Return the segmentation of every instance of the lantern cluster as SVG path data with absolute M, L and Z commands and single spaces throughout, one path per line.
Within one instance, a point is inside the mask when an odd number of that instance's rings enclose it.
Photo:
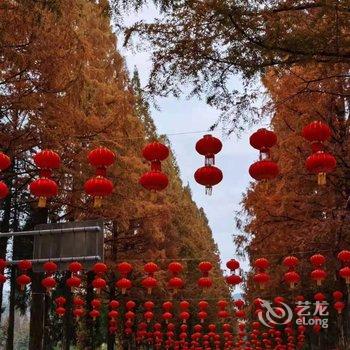
M 326 271 L 323 269 L 324 263 L 325 265 L 326 260 L 324 256 L 320 254 L 316 254 L 310 257 L 310 263 L 313 265 L 314 269 L 311 273 L 311 278 L 315 281 L 316 281 L 317 286 L 321 286 L 327 275 Z
M 242 279 L 240 275 L 236 274 L 238 275 L 235 274 L 235 270 L 238 270 L 240 268 L 240 264 L 237 260 L 233 259 L 231 259 L 226 263 L 226 267 L 230 270 L 231 274 L 225 278 L 227 284 L 232 286 L 234 287 L 241 283 L 242 283 Z
M 95 298 L 95 299 L 92 300 L 91 303 L 92 310 L 89 312 L 89 316 L 94 320 L 92 321 L 96 321 L 96 319 L 100 317 L 100 309 L 102 304 L 100 299 Z
M 10 159 L 7 155 L 2 152 L 0 152 L 0 172 L 2 172 L 9 168 L 11 164 L 11 160 Z M 0 199 L 3 199 L 7 197 L 9 193 L 9 191 L 8 187 L 4 181 L 0 180 Z
M 218 184 L 222 181 L 223 177 L 222 171 L 214 165 L 215 163 L 215 155 L 220 152 L 222 148 L 222 144 L 220 140 L 215 137 L 211 135 L 205 135 L 197 142 L 195 147 L 197 152 L 205 157 L 205 165 L 196 170 L 194 175 L 195 181 L 201 185 L 205 186 L 206 194 L 211 195 L 212 193 L 212 187 Z
M 269 274 L 265 271 L 268 269 L 269 265 L 269 261 L 265 258 L 259 258 L 255 260 L 254 265 L 256 272 L 253 277 L 254 282 L 258 284 L 260 288 L 260 289 L 264 289 L 267 283 L 269 282 L 270 278 Z
M 116 156 L 114 152 L 105 147 L 99 147 L 89 152 L 88 156 L 88 160 L 91 166 L 95 168 L 95 176 L 89 179 L 85 182 L 84 187 L 86 193 L 94 198 L 94 207 L 97 208 L 101 207 L 103 197 L 110 195 L 113 191 L 113 185 L 112 181 L 107 178 L 107 167 L 113 165 L 116 159 Z
M 17 266 L 21 273 L 17 278 L 16 281 L 20 288 L 20 291 L 24 291 L 25 287 L 30 283 L 31 283 L 31 279 L 27 274 L 30 269 L 31 271 L 32 265 L 31 261 L 27 260 L 21 260 L 18 264 Z
M 305 165 L 308 171 L 317 175 L 318 185 L 326 185 L 326 174 L 331 172 L 335 169 L 336 165 L 336 161 L 335 157 L 331 154 L 325 151 L 324 143 L 329 139 L 331 135 L 331 131 L 328 125 L 320 121 L 314 121 L 309 124 L 303 128 L 302 135 L 305 139 L 311 143 L 311 148 L 313 153 L 306 159 Z
M 64 316 L 66 312 L 65 306 L 66 302 L 66 301 L 65 297 L 61 296 L 60 296 L 56 298 L 55 298 L 54 302 L 56 306 L 55 312 L 60 318 Z
M 338 258 L 341 262 L 343 266 L 339 271 L 339 273 L 340 277 L 344 279 L 346 284 L 346 285 L 350 285 L 350 251 L 346 250 L 342 250 L 338 255 Z
M 122 294 L 124 295 L 128 289 L 132 288 L 132 283 L 128 277 L 128 276 L 131 272 L 133 268 L 132 265 L 126 262 L 122 262 L 117 265 L 117 269 L 121 276 L 121 278 L 120 279 L 116 281 L 116 287 L 121 290 Z
M 134 301 L 130 300 L 126 302 L 125 306 L 126 310 L 125 317 L 125 330 L 124 330 L 127 335 L 131 334 L 132 332 L 133 321 L 135 317 L 134 309 L 136 305 L 136 304 Z
M 155 141 L 145 146 L 142 153 L 144 158 L 150 163 L 150 171 L 149 171 L 142 175 L 139 181 L 142 186 L 146 189 L 153 192 L 161 191 L 165 189 L 168 185 L 168 179 L 167 175 L 162 172 L 161 162 L 167 159 L 169 155 L 169 151 L 168 147 L 157 141 Z
M 207 301 L 202 300 L 198 302 L 198 309 L 199 307 L 198 318 L 199 318 L 201 323 L 204 323 L 205 319 L 208 317 L 207 310 L 207 309 L 209 305 Z
M 150 294 L 152 293 L 152 289 L 156 287 L 158 283 L 154 275 L 158 270 L 158 265 L 153 262 L 150 262 L 144 265 L 144 271 L 149 275 L 143 279 L 142 282 L 142 286 L 146 289 L 148 294 Z
M 234 301 L 235 311 L 235 316 L 239 319 L 245 319 L 246 317 L 246 315 L 244 309 L 245 304 L 243 300 L 242 299 L 238 299 Z
M 182 288 L 184 284 L 183 280 L 179 277 L 179 274 L 182 272 L 183 268 L 182 264 L 178 262 L 171 262 L 168 266 L 168 270 L 171 274 L 172 275 L 168 283 L 169 288 L 175 291 L 175 292 L 181 288 Z
M 92 280 L 92 285 L 98 295 L 100 292 L 103 288 L 105 288 L 107 284 L 105 278 L 104 280 L 103 276 L 107 271 L 107 265 L 101 262 L 97 262 L 93 267 L 93 272 L 95 273 L 95 277 L 93 281 Z
M 115 334 L 117 331 L 117 325 L 119 313 L 117 310 L 118 309 L 120 304 L 119 303 L 117 300 L 111 300 L 109 303 L 108 322 L 108 329 L 110 334 Z
M 299 259 L 297 257 L 293 256 L 287 256 L 283 261 L 284 266 L 288 267 L 288 271 L 284 274 L 284 279 L 286 283 L 288 283 L 291 289 L 294 289 L 296 284 L 300 281 L 300 275 L 295 271 L 296 267 L 299 263 Z
M 189 302 L 185 301 L 181 301 L 179 305 L 180 307 L 180 313 L 179 318 L 183 321 L 181 322 L 186 323 L 187 321 L 190 317 L 189 309 L 190 305 Z
M 275 133 L 264 128 L 262 128 L 253 133 L 250 138 L 250 142 L 251 146 L 259 151 L 259 160 L 251 165 L 249 168 L 249 173 L 251 177 L 258 181 L 266 180 L 270 180 L 276 178 L 279 173 L 279 169 L 277 163 L 270 159 L 270 151 L 272 147 L 276 145 L 277 141 L 277 137 Z
M 82 270 L 82 264 L 76 261 L 72 262 L 71 262 L 68 267 L 70 272 L 71 272 L 71 276 L 66 280 L 66 284 L 69 289 L 72 290 L 75 288 L 79 288 L 81 284 L 81 279 L 79 276 L 79 275 Z
M 173 306 L 172 302 L 168 301 L 167 301 L 162 304 L 162 306 L 163 312 L 162 317 L 165 321 L 167 324 L 173 317 L 173 313 L 172 315 L 171 311 L 173 307 Z
M 228 316 L 229 318 L 229 312 L 225 309 L 228 307 L 229 303 L 225 300 L 219 300 L 217 303 L 218 309 L 219 309 L 217 314 L 218 318 L 222 320 L 223 322 Z
M 49 261 L 44 263 L 43 268 L 45 272 L 45 277 L 42 279 L 41 283 L 43 287 L 49 295 L 50 295 L 52 291 L 56 286 L 57 283 L 53 275 L 57 270 L 57 264 L 51 261 Z
M 60 157 L 57 153 L 51 150 L 46 149 L 41 151 L 34 156 L 34 160 L 35 164 L 40 170 L 40 177 L 31 183 L 29 187 L 31 194 L 39 198 L 38 205 L 39 208 L 43 208 L 47 206 L 46 205 L 47 199 L 56 196 L 58 192 L 58 186 L 56 182 L 52 179 L 52 171 L 59 168 L 61 163 Z
M 340 314 L 342 313 L 344 308 L 345 308 L 345 304 L 343 300 L 343 293 L 339 291 L 334 291 L 333 294 L 332 293 L 334 303 L 333 304 L 334 309 L 336 310 L 338 314 Z
M 77 296 L 76 295 L 73 299 L 73 310 L 72 312 L 74 317 L 78 320 L 83 316 L 84 316 L 85 312 L 84 308 L 82 307 L 85 305 L 85 301 L 79 297 Z
M 212 286 L 212 281 L 210 277 L 209 276 L 209 272 L 210 272 L 212 268 L 212 264 L 210 262 L 204 261 L 200 263 L 199 263 L 198 267 L 202 274 L 202 278 L 201 276 L 198 280 L 198 286 L 204 289 Z

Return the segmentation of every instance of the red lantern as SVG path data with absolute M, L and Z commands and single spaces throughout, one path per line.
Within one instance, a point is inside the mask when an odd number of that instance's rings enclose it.
M 96 293 L 99 294 L 101 290 L 102 289 L 106 287 L 106 281 L 102 278 L 98 277 L 94 279 L 92 283 L 94 289 L 96 289 Z
M 109 195 L 113 192 L 113 185 L 112 181 L 111 181 L 105 177 L 101 176 L 97 176 L 92 178 L 91 178 L 85 182 L 84 189 L 87 194 L 93 197 L 94 197 L 94 207 L 97 208 L 101 207 L 102 203 L 102 198 Z
M 0 199 L 3 199 L 7 197 L 9 193 L 9 190 L 6 184 L 2 181 L 0 181 Z
M 202 288 L 208 288 L 212 286 L 212 281 L 210 277 L 202 277 L 198 279 L 198 286 Z
M 279 173 L 279 169 L 277 163 L 274 162 L 270 160 L 261 160 L 252 164 L 249 169 L 249 173 L 251 177 L 258 181 L 265 180 L 271 180 L 277 177 Z
M 318 151 L 308 157 L 305 164 L 308 171 L 312 173 L 317 174 L 318 182 L 319 185 L 323 185 L 326 184 L 326 174 L 333 171 L 336 166 L 336 160 L 334 156 L 328 153 L 326 153 L 322 151 Z
M 16 281 L 18 282 L 16 283 L 20 285 L 20 290 L 22 291 L 24 290 L 26 285 L 30 283 L 31 283 L 31 279 L 28 275 L 22 274 L 21 275 L 17 277 Z
M 101 306 L 101 300 L 97 299 L 93 299 L 91 302 L 91 306 L 95 309 L 99 309 Z
M 44 208 L 46 206 L 46 202 L 47 198 L 50 198 L 57 195 L 58 191 L 58 187 L 56 182 L 50 179 L 45 177 L 42 177 L 32 182 L 29 186 L 30 191 L 34 196 L 39 197 L 38 207 L 40 208 Z
M 344 263 L 350 263 L 350 251 L 346 250 L 344 250 L 340 252 L 337 257 L 338 257 L 339 260 Z
M 18 268 L 22 271 L 26 271 L 31 269 L 32 268 L 32 264 L 31 261 L 27 260 L 21 260 L 18 264 Z
M 127 276 L 132 270 L 132 265 L 126 262 L 122 262 L 117 265 L 117 269 L 123 276 Z
M 3 171 L 10 167 L 11 163 L 11 161 L 9 157 L 5 154 L 2 152 L 0 152 L 0 171 Z
M 243 308 L 245 304 L 243 300 L 242 299 L 238 299 L 234 301 L 235 306 L 239 309 Z M 262 300 L 258 299 L 260 303 L 262 302 L 260 301 Z
M 168 147 L 161 143 L 157 141 L 155 141 L 145 146 L 142 152 L 144 158 L 149 161 L 164 161 L 169 155 L 169 151 Z
M 298 265 L 299 261 L 299 259 L 297 257 L 293 256 L 289 256 L 287 257 L 283 260 L 283 264 L 287 267 L 290 268 L 294 268 Z
M 250 140 L 249 140 L 252 147 L 258 150 L 263 153 L 268 153 L 270 148 L 274 146 L 277 142 L 277 137 L 275 133 L 264 128 L 261 128 L 251 135 Z
M 79 287 L 81 283 L 81 279 L 76 276 L 73 276 L 71 277 L 66 280 L 66 284 L 70 289 L 74 288 L 78 288 Z
M 107 265 L 103 263 L 99 262 L 97 263 L 93 266 L 93 270 L 95 274 L 100 275 L 104 274 L 105 272 L 106 274 L 107 269 Z
M 205 165 L 214 165 L 215 163 L 215 155 L 220 152 L 222 148 L 222 144 L 220 140 L 219 139 L 208 134 L 209 135 L 205 135 L 198 141 L 197 142 L 195 147 L 197 152 L 202 155 L 205 156 Z
M 93 320 L 94 321 L 100 316 L 100 312 L 98 310 L 94 309 L 89 313 L 90 316 Z
M 226 264 L 226 266 L 231 272 L 235 271 L 235 270 L 240 268 L 240 265 L 238 261 L 234 259 L 229 260 Z
M 320 254 L 316 254 L 312 256 L 311 255 L 310 260 L 311 264 L 316 267 L 319 267 L 325 264 L 326 260 L 324 256 Z
M 41 283 L 44 288 L 45 288 L 47 293 L 50 293 L 53 288 L 55 288 L 56 284 L 56 280 L 53 278 L 49 276 L 49 277 L 44 278 Z
M 87 157 L 90 164 L 94 167 L 98 169 L 106 171 L 105 170 L 106 168 L 110 166 L 115 162 L 116 158 L 116 156 L 114 152 L 105 147 L 99 147 L 89 152 L 88 157 Z M 98 175 L 106 176 L 102 173 Z
M 54 301 L 57 306 L 61 306 L 65 305 L 66 301 L 66 299 L 62 296 L 60 296 L 56 298 L 55 301 Z
M 132 286 L 132 282 L 129 279 L 125 278 L 120 278 L 116 283 L 116 287 L 119 289 L 121 289 L 123 296 L 126 292 L 128 288 L 129 290 Z
M 169 287 L 174 289 L 177 290 L 183 287 L 184 283 L 182 279 L 178 277 L 172 277 L 169 281 Z
M 73 310 L 73 314 L 76 319 L 78 319 L 83 316 L 85 312 L 83 308 L 74 308 Z
M 49 149 L 45 149 L 36 154 L 33 158 L 35 163 L 37 167 L 46 170 L 57 169 L 61 166 L 60 165 L 61 160 L 59 155 L 55 152 L 54 151 Z M 42 176 L 50 175 L 50 173 L 45 172 Z
M 113 320 L 117 319 L 119 315 L 119 312 L 115 310 L 111 310 L 108 314 L 108 317 Z
M 326 277 L 326 271 L 322 269 L 316 269 L 311 272 L 311 278 L 316 281 L 317 285 L 320 286 L 322 285 L 322 283 Z
M 7 280 L 6 276 L 4 274 L 0 273 L 0 284 L 4 284 Z
M 207 261 L 202 261 L 204 262 L 199 263 L 198 267 L 200 271 L 204 274 L 210 273 L 209 272 L 212 268 L 213 267 L 211 263 Z
M 79 297 L 74 297 L 73 300 L 73 304 L 76 306 L 83 306 L 85 303 L 85 301 Z
M 165 189 L 168 185 L 168 179 L 167 175 L 166 175 L 160 171 L 149 171 L 142 175 L 140 179 L 140 184 L 146 189 L 150 191 L 161 191 Z
M 183 268 L 182 264 L 178 262 L 172 262 L 168 265 L 168 269 L 173 275 L 178 274 L 182 272 Z
M 332 295 L 335 300 L 339 300 L 343 298 L 343 293 L 340 291 L 334 291 Z
M 262 272 L 255 274 L 253 277 L 254 282 L 260 285 L 260 289 L 264 289 L 266 284 L 269 282 L 270 278 L 268 274 L 264 272 Z
M 82 264 L 76 261 L 72 262 L 71 262 L 68 267 L 71 273 L 77 273 L 83 269 Z
M 207 312 L 203 311 L 199 311 L 201 312 L 198 312 L 198 318 L 199 318 L 201 323 L 203 323 L 205 319 L 206 319 L 208 315 Z
M 194 177 L 197 183 L 206 187 L 206 194 L 211 195 L 212 193 L 212 187 L 218 184 L 222 181 L 223 177 L 222 171 L 218 168 L 214 166 L 207 165 L 205 166 L 200 168 L 195 172 Z
M 154 274 L 157 270 L 158 272 L 158 265 L 152 262 L 151 262 L 144 264 L 144 271 L 149 274 Z
M 345 279 L 346 284 L 349 285 L 350 283 L 350 267 L 347 266 L 340 269 L 339 273 L 342 278 Z
M 142 280 L 142 286 L 147 289 L 147 293 L 150 294 L 151 294 L 153 287 L 154 289 L 157 285 L 157 281 L 154 277 L 148 276 Z
M 55 311 L 56 313 L 59 317 L 63 317 L 65 315 L 66 309 L 64 307 L 60 306 L 58 307 L 57 307 Z
M 284 278 L 287 283 L 289 283 L 291 289 L 293 289 L 295 286 L 300 280 L 300 276 L 297 272 L 293 271 L 289 271 L 284 274 Z
M 238 275 L 233 275 L 235 274 L 228 276 L 225 277 L 226 281 L 227 284 L 235 286 L 241 283 L 242 283 L 242 278 Z
M 269 261 L 265 258 L 260 258 L 255 260 L 254 265 L 255 267 L 262 270 L 266 270 L 269 266 Z
M 314 296 L 314 300 L 320 302 L 325 301 L 326 299 L 325 295 L 324 294 L 319 292 L 320 293 L 316 293 Z
M 320 121 L 314 121 L 309 124 L 303 128 L 302 132 L 302 136 L 307 140 L 312 143 L 316 142 L 321 143 L 327 141 L 331 135 L 331 131 L 328 125 Z
M 334 303 L 334 309 L 339 313 L 337 314 L 341 314 L 343 310 L 345 307 L 345 303 L 341 301 L 338 301 Z
M 187 320 L 191 317 L 190 316 L 189 312 L 186 311 L 182 311 L 180 314 L 180 318 L 184 324 L 185 322 L 186 324 Z
M 43 268 L 46 273 L 51 274 L 55 273 L 57 270 L 57 264 L 51 261 L 49 261 L 44 263 Z

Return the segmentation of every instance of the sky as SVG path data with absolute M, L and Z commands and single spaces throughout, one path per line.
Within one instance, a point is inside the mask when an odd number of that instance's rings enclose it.
M 173 98 L 157 98 L 157 103 L 159 110 L 152 108 L 152 116 L 160 134 L 167 134 L 170 140 L 180 168 L 181 176 L 184 184 L 189 184 L 193 194 L 193 198 L 199 207 L 203 207 L 208 218 L 214 239 L 218 246 L 223 266 L 232 258 L 236 258 L 232 235 L 237 233 L 234 220 L 235 212 L 239 210 L 242 197 L 251 180 L 248 173 L 249 165 L 258 158 L 258 153 L 249 144 L 249 135 L 259 127 L 248 131 L 238 139 L 235 135 L 228 137 L 222 134 L 221 128 L 211 133 L 223 141 L 223 148 L 216 158 L 216 164 L 223 172 L 223 181 L 218 185 L 214 187 L 212 196 L 205 195 L 205 191 L 203 187 L 195 182 L 193 175 L 196 169 L 204 165 L 203 157 L 195 151 L 195 144 L 206 132 L 181 135 L 170 135 L 176 133 L 204 131 L 217 121 L 219 115 L 218 111 L 208 106 L 205 102 L 195 98 L 189 99 L 183 98 L 179 99 Z M 139 72 L 142 84 L 146 85 L 150 70 L 151 64 L 150 60 L 151 52 L 136 52 L 122 47 L 120 38 L 118 47 L 124 57 L 128 68 L 131 73 L 135 66 Z M 125 25 L 129 25 L 140 19 L 148 21 L 158 15 L 157 10 L 151 6 L 146 8 L 138 15 L 133 14 L 125 18 Z M 237 77 L 233 77 L 232 84 L 241 85 Z M 247 268 L 247 264 L 243 263 L 243 267 Z

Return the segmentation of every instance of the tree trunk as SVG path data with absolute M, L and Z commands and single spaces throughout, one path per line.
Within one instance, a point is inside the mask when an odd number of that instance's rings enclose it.
M 11 268 L 10 287 L 9 309 L 8 329 L 7 330 L 6 350 L 14 350 L 14 332 L 15 310 L 15 301 L 16 279 L 16 269 L 13 265 Z
M 66 312 L 64 318 L 64 325 L 63 323 L 64 331 L 63 329 L 64 334 L 63 345 L 62 349 L 65 350 L 69 350 L 70 348 L 70 344 L 73 337 L 74 331 L 74 326 L 72 323 L 73 316 L 72 313 L 72 292 L 68 291 L 66 295 Z M 65 281 L 69 278 L 71 273 L 67 270 L 65 278 Z

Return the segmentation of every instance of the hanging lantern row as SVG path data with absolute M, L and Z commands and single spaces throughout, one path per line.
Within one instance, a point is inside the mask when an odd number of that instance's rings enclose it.
M 222 148 L 222 144 L 219 139 L 208 134 L 209 135 L 205 135 L 197 142 L 195 147 L 197 152 L 205 157 L 205 164 L 202 168 L 197 169 L 194 175 L 195 181 L 201 185 L 205 186 L 206 194 L 211 195 L 212 193 L 212 187 L 218 184 L 222 181 L 223 177 L 222 171 L 214 165 L 215 163 L 215 155 L 220 152 Z
M 310 262 L 314 269 L 310 272 L 310 278 L 315 281 L 317 286 L 321 286 L 327 276 L 327 272 L 323 268 L 327 258 L 320 254 L 316 254 L 310 257 Z M 295 285 L 299 283 L 301 278 L 299 273 L 295 270 L 300 260 L 294 256 L 289 256 L 284 258 L 283 265 L 287 267 L 288 271 L 284 273 L 284 281 L 288 284 L 291 289 L 295 289 Z M 254 267 L 256 272 L 253 276 L 253 281 L 260 286 L 263 290 L 270 279 L 269 274 L 265 271 L 269 268 L 270 262 L 265 258 L 259 258 L 254 261 Z M 339 272 L 340 277 L 342 277 L 348 286 L 350 283 L 350 251 L 344 250 L 338 254 L 338 259 L 343 265 Z
M 317 174 L 318 184 L 323 186 L 326 182 L 326 174 L 332 172 L 336 166 L 336 160 L 334 156 L 324 150 L 325 148 L 324 143 L 331 137 L 331 131 L 328 125 L 320 121 L 313 121 L 302 129 L 302 136 L 311 143 L 311 147 L 313 154 L 306 159 L 305 166 L 307 170 L 311 173 Z M 277 177 L 279 173 L 278 164 L 270 159 L 270 150 L 277 142 L 277 137 L 275 133 L 264 128 L 262 128 L 253 133 L 250 138 L 250 145 L 260 151 L 259 160 L 250 166 L 249 171 L 250 176 L 258 181 L 265 180 L 271 180 Z
M 1 152 L 0 153 L 0 172 L 2 172 L 9 168 L 11 166 L 11 162 L 10 157 L 9 157 L 5 154 Z M 9 193 L 9 190 L 7 185 L 4 181 L 0 180 L 0 199 L 3 199 L 7 197 Z

